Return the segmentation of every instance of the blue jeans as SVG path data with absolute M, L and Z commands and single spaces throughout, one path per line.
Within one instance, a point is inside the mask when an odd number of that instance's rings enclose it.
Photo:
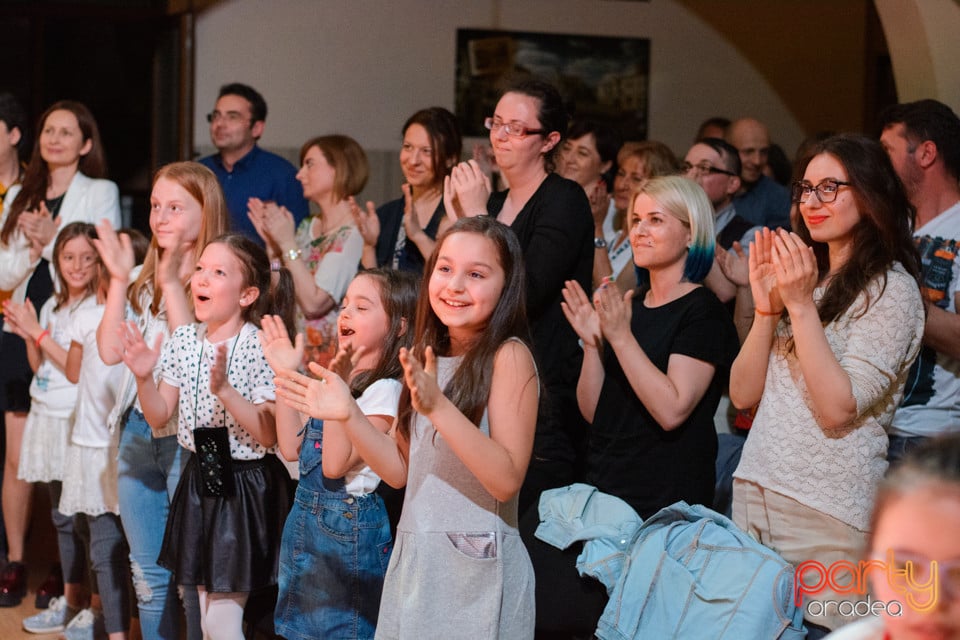
M 383 500 L 375 493 L 355 497 L 342 490 L 342 481 L 324 480 L 320 463 L 322 448 L 322 421 L 312 419 L 308 422 L 300 453 L 301 476 L 293 507 L 286 521 L 281 540 L 279 575 L 279 592 L 274 621 L 276 633 L 289 640 L 309 640 L 315 638 L 374 638 L 384 578 L 392 547 L 392 541 L 388 518 Z
M 131 410 L 124 423 L 119 444 L 118 475 L 118 490 L 122 522 L 130 549 L 130 558 L 143 638 L 147 639 L 178 640 L 179 610 L 177 590 L 173 584 L 171 573 L 157 565 L 171 500 L 177 486 L 186 457 L 174 436 L 154 438 L 151 429 L 139 411 Z M 199 620 L 199 603 L 195 591 L 183 594 L 188 640 L 199 640 L 202 636 Z

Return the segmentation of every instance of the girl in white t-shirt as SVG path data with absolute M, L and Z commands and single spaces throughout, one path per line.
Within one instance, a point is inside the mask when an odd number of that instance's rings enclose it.
M 13 331 L 23 339 L 27 347 L 27 356 L 34 374 L 30 389 L 31 409 L 27 419 L 21 444 L 18 477 L 28 482 L 48 483 L 65 588 L 63 600 L 56 598 L 45 611 L 23 621 L 29 631 L 58 632 L 84 605 L 83 585 L 86 553 L 74 530 L 73 519 L 59 510 L 65 459 L 70 437 L 70 429 L 78 398 L 76 382 L 69 381 L 65 373 L 70 345 L 69 329 L 78 315 L 97 307 L 96 291 L 99 280 L 99 259 L 91 241 L 96 235 L 93 224 L 75 222 L 65 226 L 57 236 L 53 250 L 53 262 L 58 284 L 57 291 L 40 309 L 39 320 L 30 299 L 21 304 L 7 302 L 4 307 L 5 316 Z
M 372 638 L 375 630 L 383 582 L 392 547 L 388 514 L 382 498 L 375 492 L 381 480 L 353 448 L 341 422 L 309 417 L 311 407 L 287 400 L 277 403 L 277 431 L 280 453 L 288 460 L 299 460 L 300 478 L 293 507 L 286 521 L 281 546 L 278 600 L 274 620 L 276 632 L 285 638 Z M 417 297 L 417 277 L 409 272 L 376 269 L 360 272 L 349 285 L 338 313 L 339 350 L 331 365 L 348 385 L 364 418 L 381 432 L 389 431 L 396 419 L 402 386 L 399 351 L 412 344 L 412 325 Z M 305 385 L 321 385 L 320 381 L 295 373 L 302 360 L 303 338 L 298 334 L 295 348 L 279 320 L 272 317 L 264 320 L 261 336 L 266 357 L 277 374 Z

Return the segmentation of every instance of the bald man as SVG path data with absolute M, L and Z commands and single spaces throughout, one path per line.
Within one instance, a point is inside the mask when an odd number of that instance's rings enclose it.
M 763 174 L 766 165 L 770 145 L 769 134 L 766 126 L 754 118 L 741 118 L 731 123 L 727 130 L 726 139 L 739 153 L 741 164 L 741 192 L 733 199 L 737 214 L 754 224 L 772 228 L 781 227 L 789 228 L 789 217 L 791 204 L 789 190 Z

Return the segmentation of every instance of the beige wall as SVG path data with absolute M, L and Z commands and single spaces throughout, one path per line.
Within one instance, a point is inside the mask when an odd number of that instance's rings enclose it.
M 650 138 L 664 141 L 680 154 L 685 152 L 700 121 L 711 115 L 754 115 L 769 123 L 775 139 L 791 152 L 805 134 L 797 118 L 761 72 L 724 36 L 687 7 L 674 0 L 631 2 L 609 0 L 344 0 L 225 0 L 198 16 L 196 32 L 195 144 L 199 150 L 210 149 L 204 115 L 213 106 L 218 86 L 225 81 L 244 81 L 258 88 L 268 100 L 270 111 L 262 145 L 290 153 L 311 135 L 338 131 L 354 136 L 370 153 L 373 175 L 365 195 L 378 200 L 398 195 L 399 175 L 396 159 L 402 121 L 416 109 L 433 104 L 453 108 L 456 28 L 465 27 L 650 38 L 651 42 L 649 121 Z

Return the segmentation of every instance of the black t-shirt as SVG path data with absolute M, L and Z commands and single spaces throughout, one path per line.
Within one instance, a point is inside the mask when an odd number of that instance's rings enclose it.
M 646 354 L 659 370 L 666 372 L 671 353 L 684 355 L 715 365 L 716 371 L 710 386 L 687 420 L 675 430 L 666 431 L 659 426 L 634 393 L 612 349 L 607 348 L 603 356 L 605 376 L 589 438 L 586 481 L 603 491 L 626 500 L 644 519 L 680 499 L 692 504 L 710 505 L 713 499 L 717 445 L 714 418 L 719 399 L 726 386 L 730 368 L 738 349 L 737 334 L 728 313 L 714 294 L 704 287 L 699 287 L 683 297 L 656 308 L 646 308 L 639 293 L 633 300 L 631 331 Z

